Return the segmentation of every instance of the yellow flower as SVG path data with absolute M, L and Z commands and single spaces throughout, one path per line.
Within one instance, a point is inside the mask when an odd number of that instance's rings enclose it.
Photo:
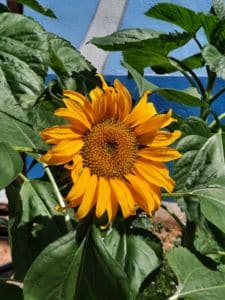
M 95 214 L 99 218 L 107 211 L 108 221 L 114 220 L 119 207 L 124 218 L 134 215 L 138 207 L 150 214 L 159 208 L 161 199 L 160 188 L 164 188 L 171 193 L 175 184 L 169 174 L 164 162 L 176 159 L 181 156 L 177 150 L 167 147 L 181 136 L 180 131 L 169 132 L 161 129 L 174 121 L 171 110 L 165 114 L 157 114 L 153 104 L 147 101 L 149 92 L 146 91 L 132 111 L 132 98 L 128 91 L 117 79 L 114 83 L 114 87 L 108 86 L 102 77 L 103 89 L 97 87 L 90 92 L 91 103 L 84 95 L 74 91 L 64 91 L 64 101 L 66 108 L 60 108 L 55 111 L 55 115 L 69 120 L 69 125 L 55 126 L 42 130 L 41 135 L 46 142 L 55 145 L 42 157 L 42 161 L 48 164 L 65 164 L 65 167 L 70 168 L 74 185 L 66 197 L 70 207 L 77 207 L 76 216 L 79 220 L 83 218 L 95 207 Z

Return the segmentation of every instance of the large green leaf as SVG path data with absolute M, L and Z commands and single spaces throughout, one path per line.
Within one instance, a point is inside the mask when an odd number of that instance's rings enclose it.
M 48 148 L 46 144 L 42 141 L 38 133 L 37 133 L 29 126 L 21 122 L 14 119 L 14 118 L 10 117 L 5 114 L 0 112 L 0 125 L 1 131 L 0 138 L 0 142 L 6 142 L 12 146 L 13 147 L 26 147 L 38 150 L 38 149 L 45 150 Z
M 175 24 L 182 28 L 188 32 L 193 33 L 197 31 L 201 25 L 200 18 L 195 12 L 185 7 L 183 7 L 179 5 L 171 3 L 159 3 L 148 10 L 145 14 L 148 16 Z
M 104 242 L 106 248 L 111 255 L 119 264 L 121 268 L 127 274 L 131 291 L 134 298 L 136 297 L 139 291 L 141 285 L 146 277 L 152 273 L 159 266 L 160 262 L 147 240 L 140 236 L 132 234 L 120 233 L 115 229 L 111 229 L 105 237 Z
M 197 189 L 192 192 L 192 195 L 196 195 L 199 198 L 201 211 L 206 218 L 208 220 L 216 226 L 222 231 L 225 233 L 225 221 L 224 217 L 225 211 L 225 201 L 224 197 L 225 191 L 225 177 L 222 177 L 220 178 L 215 179 L 207 184 L 208 185 L 198 189 Z M 223 167 L 223 163 L 222 162 L 221 167 Z
M 184 120 L 180 128 L 184 136 L 185 135 L 197 135 L 208 138 L 212 135 L 211 134 L 210 130 L 205 121 L 204 122 L 201 118 L 194 116 L 192 116 Z
M 43 15 L 54 18 L 56 18 L 56 17 L 53 11 L 50 9 L 40 4 L 38 1 L 34 0 L 15 0 L 15 2 L 25 5 L 38 12 L 42 14 Z
M 210 70 L 217 73 L 218 77 L 225 79 L 225 56 L 220 53 L 216 48 L 216 47 L 212 45 L 209 45 L 205 46 L 202 52 L 203 57 L 205 60 L 207 65 L 209 66 Z
M 10 226 L 9 230 L 10 234 L 11 246 L 13 262 L 16 273 L 15 277 L 22 280 L 33 261 L 44 248 L 50 243 L 57 239 L 64 234 L 65 234 L 66 230 L 64 219 L 64 214 L 55 210 L 55 206 L 57 205 L 56 197 L 51 185 L 48 182 L 35 181 L 26 181 L 23 183 L 21 188 L 15 183 L 7 188 L 7 196 L 9 200 L 9 212 Z
M 176 182 L 176 189 L 181 190 L 185 189 L 186 190 L 192 189 L 196 186 L 207 183 L 212 179 L 220 176 L 225 175 L 224 150 L 223 151 L 222 136 L 220 132 L 207 139 L 205 137 L 194 135 L 195 136 L 190 135 L 185 137 L 179 141 L 177 148 L 184 155 L 174 164 L 173 175 Z
M 20 155 L 16 151 L 12 149 L 9 144 L 1 142 L 0 143 L 0 175 L 1 173 L 0 180 L 0 190 L 11 183 L 23 169 L 23 162 Z
M 22 288 L 21 288 L 18 286 L 17 285 L 4 282 L 1 282 L 0 280 L 0 297 L 1 299 L 10 300 L 23 300 L 23 293 Z
M 42 27 L 35 21 L 27 17 L 18 14 L 6 13 L 2 13 L 0 16 L 0 78 L 1 76 L 0 87 L 1 92 L 0 101 L 0 110 L 14 116 L 19 119 L 26 119 L 20 105 L 20 99 L 25 95 L 34 97 L 34 101 L 42 93 L 44 86 L 44 78 L 47 72 L 48 56 L 48 43 L 46 34 Z
M 79 247 L 78 246 L 75 239 L 75 234 L 72 232 L 57 240 L 44 249 L 44 250 L 36 259 L 29 270 L 25 278 L 24 285 L 24 300 L 37 300 L 44 299 L 49 300 L 53 299 L 64 300 L 76 300 L 75 295 L 75 291 L 79 278 L 79 270 L 81 263 L 83 244 Z M 89 299 L 95 299 L 94 297 Z
M 207 15 L 202 13 L 200 13 L 201 21 L 202 26 L 204 30 L 209 43 L 211 43 L 214 38 L 214 35 L 217 29 L 220 22 L 217 16 L 211 14 Z
M 176 294 L 168 298 L 171 300 L 181 299 L 190 300 L 188 299 L 197 300 L 221 300 L 224 298 L 225 288 L 225 273 L 208 269 L 190 252 L 184 248 L 175 248 L 167 254 L 167 258 L 170 266 L 176 275 L 179 283 Z
M 74 73 L 72 72 L 79 72 L 87 70 L 88 71 L 92 71 L 94 68 L 80 53 L 77 49 L 73 47 L 71 43 L 64 39 L 53 34 L 48 34 L 48 38 L 50 45 L 50 66 L 54 71 L 60 78 L 69 77 Z

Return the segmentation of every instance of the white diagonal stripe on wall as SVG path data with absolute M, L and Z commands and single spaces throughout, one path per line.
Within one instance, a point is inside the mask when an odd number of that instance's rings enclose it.
M 94 17 L 89 27 L 88 31 L 84 40 L 81 45 L 80 50 L 83 55 L 96 67 L 98 72 L 102 73 L 106 60 L 107 60 L 108 52 L 102 50 L 91 44 L 86 43 L 92 39 L 90 38 L 104 36 L 110 34 L 115 31 L 119 28 L 120 21 L 123 16 L 124 11 L 126 7 L 127 0 L 100 0 L 99 4 Z

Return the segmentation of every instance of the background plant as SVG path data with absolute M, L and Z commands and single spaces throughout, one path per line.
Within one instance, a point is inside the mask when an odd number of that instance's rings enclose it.
M 110 51 L 123 51 L 123 65 L 134 79 L 141 95 L 147 88 L 168 100 L 200 108 L 200 116 L 184 119 L 180 116 L 174 116 L 178 121 L 176 127 L 182 129 L 183 135 L 176 148 L 184 155 L 173 165 L 173 176 L 176 181 L 176 189 L 172 195 L 186 213 L 187 221 L 183 229 L 181 246 L 172 250 L 167 254 L 163 254 L 159 241 L 149 230 L 151 223 L 145 215 L 139 213 L 137 218 L 121 221 L 119 217 L 112 227 L 105 231 L 99 230 L 99 223 L 86 218 L 83 222 L 77 224 L 72 211 L 57 212 L 54 208 L 71 185 L 66 174 L 62 174 L 62 169 L 46 167 L 46 175 L 39 180 L 29 180 L 26 176 L 25 167 L 20 153 L 33 155 L 34 163 L 39 162 L 39 156 L 48 149 L 39 136 L 39 130 L 62 122 L 51 113 L 58 107 L 63 106 L 61 99 L 63 88 L 78 90 L 87 95 L 89 90 L 98 83 L 95 78 L 95 68 L 67 41 L 60 37 L 47 32 L 35 21 L 26 17 L 8 12 L 5 6 L 0 6 L 0 124 L 1 128 L 0 143 L 0 188 L 6 187 L 9 204 L 9 230 L 15 273 L 15 281 L 24 281 L 23 297 L 21 290 L 8 282 L 7 278 L 0 278 L 0 294 L 5 299 L 24 299 L 89 299 L 150 299 L 156 290 L 152 283 L 158 283 L 165 269 L 172 273 L 172 280 L 178 284 L 176 291 L 171 289 L 155 295 L 156 299 L 218 299 L 223 299 L 225 287 L 224 263 L 225 211 L 225 199 L 224 126 L 222 122 L 225 114 L 218 115 L 212 108 L 213 103 L 225 92 L 225 87 L 215 93 L 214 87 L 218 77 L 225 78 L 224 37 L 225 4 L 222 0 L 213 0 L 210 13 L 197 13 L 184 7 L 169 3 L 161 3 L 149 9 L 145 15 L 176 24 L 184 31 L 166 34 L 149 29 L 126 29 L 101 38 L 95 38 L 91 41 L 97 46 Z M 158 74 L 166 74 L 178 71 L 189 81 L 190 87 L 184 90 L 179 90 L 155 86 L 143 77 L 145 67 L 150 67 Z M 171 51 L 184 45 L 193 39 L 200 49 L 197 53 L 180 61 L 171 55 Z M 43 7 L 35 0 L 25 1 L 17 1 L 51 17 L 55 17 L 52 11 Z M 195 68 L 206 67 L 207 82 L 205 86 L 196 74 Z M 55 72 L 55 79 L 46 84 L 45 79 L 49 67 Z M 198 39 L 198 33 L 200 29 L 204 30 L 207 42 L 203 46 Z M 213 116 L 214 120 L 209 124 L 208 115 Z M 165 198 L 172 196 L 164 193 Z M 142 255 L 138 255 L 141 249 Z

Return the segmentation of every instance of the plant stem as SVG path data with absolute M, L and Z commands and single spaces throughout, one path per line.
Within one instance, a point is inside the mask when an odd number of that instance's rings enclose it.
M 162 193 L 162 197 L 169 198 L 179 198 L 183 197 L 187 195 L 191 195 L 188 193 L 181 193 L 183 192 L 179 193 L 180 192 L 176 193 Z
M 68 210 L 65 203 L 63 198 L 57 185 L 53 175 L 48 165 L 44 163 L 42 163 L 46 171 L 46 173 L 52 185 L 56 195 L 58 201 L 61 207 L 65 209 L 65 221 L 67 228 L 69 232 L 73 230 L 73 225 L 72 225 Z
M 209 102 L 210 104 L 214 102 L 219 96 L 225 92 L 225 87 L 223 88 L 211 98 L 210 97 Z
M 186 229 L 185 228 L 185 226 L 176 214 L 171 211 L 166 205 L 162 204 L 161 205 L 161 206 L 167 213 L 173 217 L 175 221 L 179 224 L 182 230 Z
M 213 121 L 209 124 L 209 128 L 213 128 L 218 122 L 219 121 L 215 120 Z M 217 119 L 220 120 L 224 119 L 225 117 L 225 113 L 220 114 L 222 115 L 217 116 Z
M 204 99 L 206 99 L 206 92 L 200 80 L 193 70 L 188 67 L 180 61 L 175 58 L 171 57 L 170 58 L 171 60 L 175 62 L 188 72 L 190 73 L 190 74 L 194 79 L 198 87 L 200 92 L 201 92 L 203 100 Z
M 187 248 L 192 251 L 194 247 L 194 243 L 196 227 L 196 223 L 187 219 L 186 225 L 184 231 L 183 230 L 182 241 L 182 246 L 186 247 Z
M 19 173 L 19 175 L 18 175 L 24 182 L 28 182 L 29 180 L 23 173 Z

